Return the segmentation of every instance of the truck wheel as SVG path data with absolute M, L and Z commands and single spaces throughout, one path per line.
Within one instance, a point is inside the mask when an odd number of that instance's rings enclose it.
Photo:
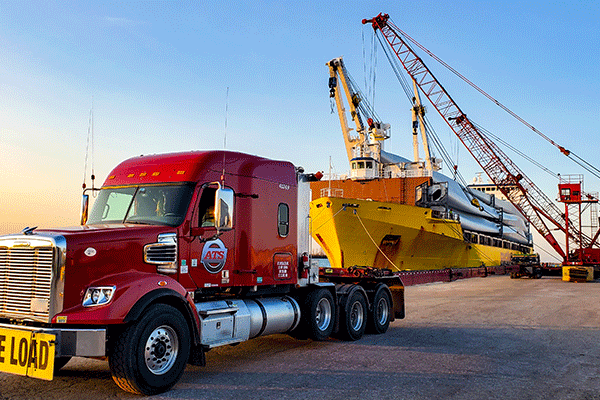
M 367 319 L 367 305 L 365 296 L 361 290 L 353 290 L 350 294 L 341 308 L 340 323 L 340 334 L 343 339 L 354 341 L 360 339 L 365 332 Z
M 324 341 L 330 336 L 334 328 L 335 312 L 333 296 L 329 290 L 322 288 L 310 292 L 306 297 L 302 314 L 302 323 L 306 330 L 308 337 L 316 341 Z
M 386 332 L 391 321 L 392 303 L 390 296 L 386 289 L 386 285 L 379 285 L 373 298 L 373 308 L 372 313 L 369 314 L 369 331 L 376 334 L 381 334 Z
M 126 391 L 138 394 L 153 395 L 167 391 L 177 383 L 184 371 L 190 351 L 190 332 L 186 321 L 180 312 L 173 307 L 163 304 L 158 304 L 151 307 L 140 320 L 129 326 L 116 337 L 109 354 L 109 364 L 113 379 L 119 387 Z

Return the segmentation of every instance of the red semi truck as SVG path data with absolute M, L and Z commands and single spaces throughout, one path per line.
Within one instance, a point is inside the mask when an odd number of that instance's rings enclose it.
M 205 352 L 217 346 L 239 343 L 258 336 L 287 333 L 299 338 L 325 340 L 332 334 L 348 340 L 358 340 L 366 330 L 383 334 L 394 317 L 404 318 L 404 288 L 400 279 L 387 270 L 322 268 L 310 259 L 310 181 L 317 178 L 290 163 L 235 152 L 205 151 L 134 157 L 121 163 L 107 177 L 87 218 L 88 195 L 84 193 L 82 226 L 57 229 L 25 229 L 19 234 L 0 236 L 0 371 L 49 380 L 73 356 L 107 358 L 115 382 L 126 391 L 151 395 L 168 390 L 179 381 L 187 363 L 205 365 Z

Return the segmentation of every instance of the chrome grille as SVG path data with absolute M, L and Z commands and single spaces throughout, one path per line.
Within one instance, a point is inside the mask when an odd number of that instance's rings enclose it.
M 157 272 L 161 273 L 170 274 L 177 273 L 177 255 L 178 251 L 177 244 L 177 238 L 175 233 L 162 233 L 164 234 L 159 234 L 157 243 L 148 244 L 144 246 L 144 261 L 150 264 L 157 264 Z
M 149 263 L 155 264 L 174 263 L 177 261 L 177 246 L 174 244 L 167 244 L 158 243 L 154 244 L 145 246 L 145 261 Z
M 12 318 L 21 320 L 48 321 L 51 295 L 55 249 L 53 245 L 39 246 L 35 247 L 17 242 L 10 246 L 0 246 L 0 318 Z

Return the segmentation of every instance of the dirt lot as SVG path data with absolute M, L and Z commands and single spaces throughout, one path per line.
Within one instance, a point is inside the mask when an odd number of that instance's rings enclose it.
M 407 319 L 393 322 L 385 335 L 368 335 L 356 342 L 344 342 L 333 339 L 325 342 L 298 341 L 284 335 L 261 338 L 233 347 L 220 348 L 207 353 L 207 367 L 188 367 L 180 383 L 170 392 L 153 398 L 160 399 L 396 399 L 600 399 L 600 283 L 566 283 L 557 278 L 511 280 L 508 276 L 492 276 L 452 282 L 408 287 L 406 291 Z M 0 373 L 0 399 L 74 399 L 143 398 L 122 392 L 113 382 L 106 362 L 76 358 L 72 360 L 51 383 Z

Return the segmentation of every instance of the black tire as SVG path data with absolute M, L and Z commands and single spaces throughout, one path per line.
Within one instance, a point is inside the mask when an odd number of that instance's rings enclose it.
M 128 392 L 139 394 L 152 395 L 164 392 L 172 388 L 179 380 L 185 368 L 190 352 L 190 330 L 184 317 L 178 310 L 171 306 L 163 304 L 153 305 L 145 312 L 140 320 L 127 327 L 114 338 L 109 355 L 109 364 L 113 379 L 119 387 Z
M 65 357 L 55 357 L 54 364 L 54 372 L 55 374 L 61 369 L 70 361 L 72 357 L 68 356 L 63 356 Z
M 379 285 L 373 298 L 372 305 L 372 312 L 369 313 L 369 320 L 368 331 L 377 334 L 383 334 L 388 330 L 391 319 L 392 311 L 392 301 L 390 295 L 387 290 L 385 285 Z
M 367 323 L 367 304 L 365 296 L 361 290 L 355 289 L 357 290 L 352 290 L 341 307 L 340 322 L 340 329 L 339 333 L 342 339 L 353 341 L 360 339 L 363 335 L 365 331 Z
M 329 290 L 322 288 L 310 291 L 305 298 L 302 312 L 300 328 L 303 335 L 316 341 L 323 341 L 329 338 L 334 329 L 335 315 L 335 306 L 333 296 Z

